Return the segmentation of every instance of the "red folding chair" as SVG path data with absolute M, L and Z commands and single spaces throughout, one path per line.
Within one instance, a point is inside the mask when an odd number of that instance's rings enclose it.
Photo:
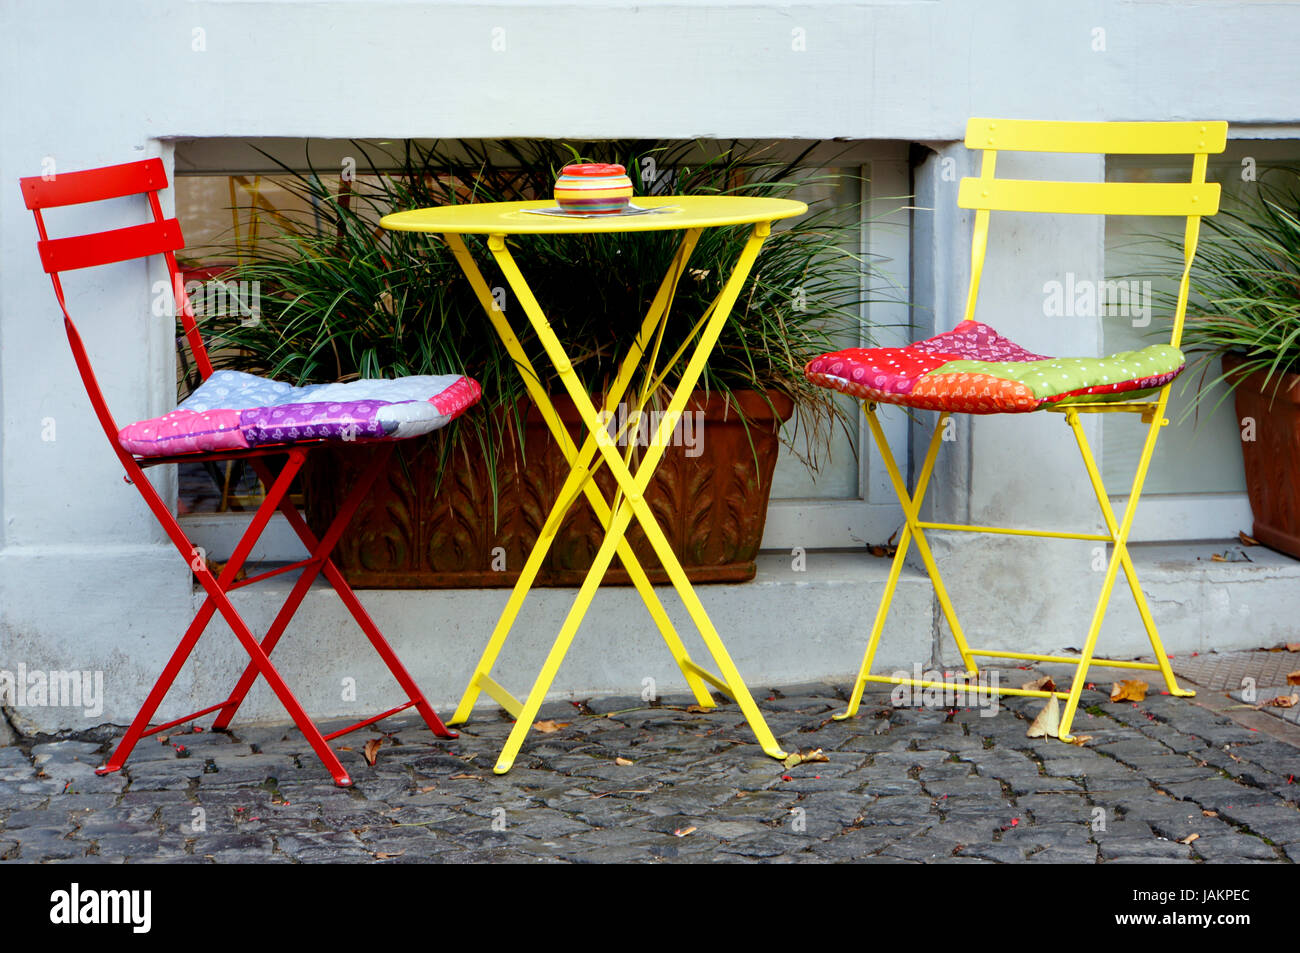
M 354 385 L 332 385 L 331 403 L 291 403 L 292 412 L 315 414 L 322 423 L 288 432 L 266 425 L 266 407 L 181 411 L 119 431 L 101 393 L 82 340 L 66 307 L 61 272 L 162 254 L 170 275 L 189 350 L 205 383 L 211 383 L 214 373 L 178 269 L 175 252 L 184 247 L 179 222 L 163 216 L 158 194 L 167 184 L 163 162 L 156 158 L 99 169 L 20 180 L 26 205 L 36 216 L 41 263 L 52 280 L 75 361 L 95 412 L 127 475 L 206 591 L 206 599 L 111 758 L 96 773 L 120 770 L 139 740 L 217 711 L 214 730 L 226 729 L 258 676 L 263 676 L 340 787 L 353 782 L 327 742 L 414 706 L 437 737 L 458 737 L 444 725 L 329 557 L 335 545 L 399 440 L 444 425 L 479 399 L 478 384 L 461 376 L 404 378 L 396 382 L 352 382 L 420 393 L 413 401 L 358 400 L 366 390 L 339 392 Z M 323 573 L 406 694 L 406 703 L 325 736 L 313 723 L 268 658 L 313 582 Z M 142 470 L 152 465 L 247 459 L 265 487 L 266 495 L 219 577 L 214 574 Z M 162 725 L 150 726 L 153 715 L 215 613 L 220 613 L 251 658 L 230 695 L 214 705 Z M 338 441 L 371 448 L 373 458 L 324 535 L 318 539 L 286 496 L 310 451 Z M 43 213 L 47 209 L 146 194 L 153 221 L 121 229 L 53 239 L 48 238 Z M 230 591 L 294 570 L 302 570 L 284 604 L 260 643 L 230 601 Z M 278 509 L 311 553 L 306 560 L 237 580 L 252 548 Z M 130 440 L 122 436 L 169 434 L 195 420 L 219 420 L 209 435 L 196 428 L 183 439 Z M 311 392 L 247 375 L 236 376 L 255 393 L 264 385 L 281 395 Z

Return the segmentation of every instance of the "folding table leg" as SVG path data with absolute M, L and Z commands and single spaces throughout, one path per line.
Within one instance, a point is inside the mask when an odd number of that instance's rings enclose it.
M 700 376 L 731 309 L 769 231 L 771 223 L 757 223 L 741 253 L 703 329 L 649 449 L 634 477 L 612 446 L 596 443 L 624 496 L 624 505 L 617 508 L 604 543 L 530 696 L 525 705 L 496 770 L 508 770 L 566 650 L 590 602 L 602 575 L 632 515 L 637 519 L 721 669 L 724 678 L 764 750 L 773 757 L 784 757 L 711 623 L 643 496 L 690 394 Z M 572 364 L 505 245 L 495 235 L 488 245 L 505 277 L 517 297 L 590 433 L 594 434 L 604 425 L 573 370 Z
M 578 451 L 550 402 L 549 395 L 537 384 L 540 379 L 489 290 L 461 236 L 449 235 L 447 241 L 486 313 L 517 366 L 533 400 L 572 468 L 516 583 L 450 723 L 459 725 L 468 719 L 481 690 L 485 690 L 508 711 L 516 715 L 522 704 L 490 678 L 490 673 L 565 515 L 581 489 L 606 532 L 610 526 L 611 509 L 590 477 L 595 471 L 590 465 L 596 453 L 595 434 L 589 434 Z M 611 415 L 625 392 L 650 339 L 666 320 L 673 293 L 699 237 L 699 228 L 686 231 L 629 353 L 625 357 L 606 396 L 604 411 Z M 701 707 L 712 707 L 714 702 L 630 545 L 623 539 L 616 552 Z

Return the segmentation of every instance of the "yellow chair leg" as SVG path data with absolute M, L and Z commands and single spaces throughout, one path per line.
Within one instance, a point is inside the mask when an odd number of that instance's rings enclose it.
M 1170 665 L 1155 623 L 1133 566 L 1131 556 L 1125 546 L 1122 558 L 1122 564 L 1130 590 L 1152 647 L 1155 659 L 1170 694 L 1179 697 L 1193 697 L 1197 693 L 1180 687 Z M 1078 444 L 1109 533 L 1115 537 L 1118 528 L 1114 513 L 1077 411 L 1068 409 L 1066 416 Z M 1156 428 L 1161 427 L 1163 418 L 1151 420 L 1149 427 Z
M 1113 531 L 1114 549 L 1107 566 L 1101 593 L 1098 599 L 1067 701 L 1062 712 L 1058 737 L 1067 742 L 1073 739 L 1070 730 L 1087 676 L 1108 603 L 1121 566 L 1132 569 L 1127 550 L 1127 542 L 1160 429 L 1164 423 L 1164 415 L 1171 386 L 1166 384 L 1161 390 L 1156 406 L 1150 417 L 1148 431 L 1122 519 L 1117 532 Z M 1099 498 L 1107 499 L 1097 467 L 1086 440 L 1082 439 L 1079 445 L 1095 491 L 1100 487 Z M 1158 665 L 1167 682 L 1176 686 L 1162 645 L 1152 625 L 1148 632 Z M 1129 581 L 1135 593 L 1140 593 L 1135 572 Z M 1077 416 L 1077 412 L 1068 411 L 1067 420 Z M 1076 437 L 1083 435 L 1075 420 Z M 1113 512 L 1107 523 L 1113 526 Z M 1109 508 L 1108 502 L 1103 507 L 1104 515 Z

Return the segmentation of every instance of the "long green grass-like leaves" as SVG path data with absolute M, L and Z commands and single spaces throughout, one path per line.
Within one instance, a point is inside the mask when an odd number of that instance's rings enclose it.
M 1193 366 L 1202 370 L 1194 407 L 1211 389 L 1205 384 L 1213 360 L 1231 354 L 1243 361 L 1237 370 L 1214 377 L 1210 384 L 1225 383 L 1231 388 L 1256 371 L 1265 373 L 1265 386 L 1279 387 L 1285 374 L 1300 372 L 1300 169 L 1277 167 L 1261 172 L 1255 191 L 1244 202 L 1203 220 L 1203 230 L 1190 276 L 1190 297 L 1184 333 L 1184 347 L 1198 356 Z M 1158 257 L 1171 268 L 1182 268 L 1181 242 L 1172 238 L 1163 242 L 1167 250 Z M 1161 297 L 1171 306 L 1175 297 L 1171 291 Z

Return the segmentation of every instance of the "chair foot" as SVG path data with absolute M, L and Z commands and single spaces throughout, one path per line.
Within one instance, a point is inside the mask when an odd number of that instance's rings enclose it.
M 105 776 L 120 770 L 121 766 L 102 765 L 94 769 L 95 776 Z
M 763 750 L 765 754 L 778 760 L 783 760 L 789 755 L 785 751 L 778 747 L 764 747 Z
M 350 776 L 345 773 L 345 774 L 333 776 L 337 786 L 345 788 L 352 787 L 354 783 Z
M 496 764 L 493 769 L 494 773 L 498 775 L 503 775 L 510 771 L 513 766 L 513 759 L 507 759 L 503 757 Z
M 856 713 L 847 710 L 842 712 L 834 714 L 832 717 L 834 721 L 843 721 L 855 717 Z
M 1197 693 L 1193 690 L 1177 688 L 1170 691 L 1170 694 L 1176 697 L 1187 697 L 1185 698 L 1195 697 Z

